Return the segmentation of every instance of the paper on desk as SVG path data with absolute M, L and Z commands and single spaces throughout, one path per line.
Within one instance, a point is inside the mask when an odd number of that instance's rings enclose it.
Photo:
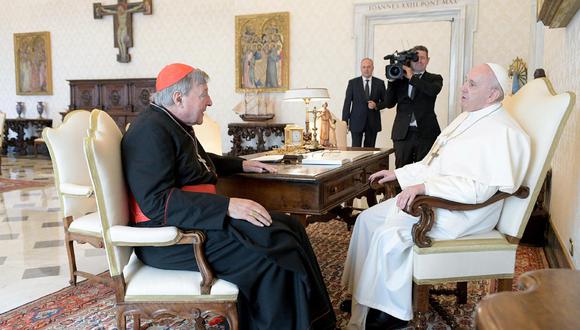
M 281 162 L 284 156 L 283 154 L 279 155 L 266 155 L 258 157 L 251 159 L 252 160 L 268 163 L 274 163 Z
M 368 156 L 373 154 L 372 151 L 328 151 L 322 150 L 324 151 L 318 151 L 306 154 L 302 160 L 302 164 L 311 165 L 339 165 L 354 161 Z

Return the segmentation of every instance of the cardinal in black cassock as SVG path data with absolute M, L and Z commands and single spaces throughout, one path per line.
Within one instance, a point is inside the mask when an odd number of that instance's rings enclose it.
M 334 329 L 336 320 L 317 261 L 304 228 L 296 219 L 285 214 L 271 213 L 271 225 L 258 226 L 248 221 L 229 216 L 230 198 L 215 194 L 215 187 L 218 177 L 243 171 L 243 159 L 206 153 L 195 137 L 191 124 L 179 118 L 190 118 L 183 114 L 194 115 L 192 122 L 201 123 L 204 109 L 212 103 L 207 91 L 207 73 L 183 64 L 172 64 L 164 68 L 158 75 L 156 89 L 160 95 L 166 89 L 165 98 L 156 95 L 156 102 L 138 116 L 123 138 L 122 145 L 124 174 L 129 188 L 136 202 L 132 209 L 134 225 L 140 227 L 175 226 L 183 230 L 194 229 L 203 230 L 207 236 L 205 251 L 209 263 L 218 277 L 237 285 L 239 289 L 238 308 L 241 329 Z M 190 245 L 174 245 L 166 247 L 136 247 L 136 254 L 145 264 L 162 269 L 199 270 Z

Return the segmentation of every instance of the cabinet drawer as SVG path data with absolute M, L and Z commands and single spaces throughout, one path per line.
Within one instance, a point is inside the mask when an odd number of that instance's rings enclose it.
M 334 201 L 342 199 L 343 196 L 353 193 L 361 189 L 362 186 L 366 184 L 365 171 L 362 169 L 358 169 L 353 172 L 339 178 L 324 183 L 323 192 L 324 190 L 323 200 L 324 198 L 325 203 L 331 203 Z

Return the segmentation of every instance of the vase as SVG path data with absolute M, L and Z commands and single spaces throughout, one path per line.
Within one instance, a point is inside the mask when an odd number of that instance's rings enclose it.
M 16 109 L 17 115 L 18 113 L 18 118 L 22 118 L 22 114 L 24 111 L 24 106 L 25 108 L 24 102 L 17 102 Z
M 42 115 L 44 111 L 44 106 L 43 102 L 40 101 L 38 102 L 36 107 L 39 115 L 39 118 L 42 119 Z

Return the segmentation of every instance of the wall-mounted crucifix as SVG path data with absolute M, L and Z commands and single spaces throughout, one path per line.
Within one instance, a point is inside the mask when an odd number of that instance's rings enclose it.
M 119 53 L 117 56 L 117 61 L 123 63 L 128 63 L 132 59 L 127 49 L 133 46 L 132 31 L 132 13 L 141 12 L 145 15 L 152 15 L 152 0 L 145 0 L 141 2 L 131 3 L 127 3 L 127 0 L 117 0 L 117 5 L 106 5 L 104 6 L 100 3 L 93 3 L 93 13 L 95 19 L 100 19 L 107 15 L 113 15 L 114 19 L 114 46 L 119 49 Z

